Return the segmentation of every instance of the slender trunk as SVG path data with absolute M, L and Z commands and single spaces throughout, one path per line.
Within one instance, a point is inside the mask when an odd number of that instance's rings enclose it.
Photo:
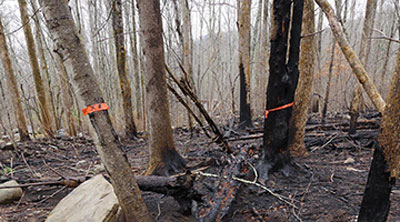
M 390 57 L 390 50 L 392 41 L 388 41 L 385 51 L 385 58 L 381 74 L 381 78 L 380 82 L 381 86 L 381 92 L 382 94 L 386 86 L 387 81 L 385 81 L 385 76 L 387 71 L 389 59 Z M 395 33 L 396 28 L 396 23 L 397 22 L 393 21 L 391 26 L 390 33 L 390 38 L 393 38 Z
M 251 91 L 250 82 L 251 78 L 250 61 L 250 39 L 251 41 L 250 32 L 251 3 L 251 0 L 242 0 L 238 2 L 238 20 L 239 42 L 239 50 L 238 48 L 239 56 L 239 64 L 240 86 L 240 123 L 239 128 L 243 128 L 252 127 L 251 107 L 250 105 L 251 101 L 250 97 Z
M 135 4 L 135 0 L 132 0 L 131 5 L 132 21 L 132 34 L 130 39 L 131 41 L 131 55 L 133 62 L 133 69 L 135 81 L 135 86 L 136 104 L 136 108 L 137 116 L 138 120 L 141 120 L 143 126 L 143 114 L 144 110 L 142 110 L 142 96 L 141 90 L 144 90 L 141 86 L 141 79 L 138 55 L 137 42 L 137 36 L 136 19 Z
M 165 70 L 164 47 L 162 35 L 162 23 L 160 9 L 160 4 L 159 0 L 150 1 L 144 0 L 138 0 L 139 17 L 143 46 L 143 53 L 145 57 L 144 62 L 144 69 L 146 73 L 144 80 L 146 88 L 146 104 L 149 121 L 149 129 L 150 141 L 149 140 L 150 160 L 145 174 L 167 175 L 182 171 L 185 166 L 185 161 L 175 149 L 172 133 L 169 108 L 168 95 Z
M 52 128 L 57 130 L 60 129 L 60 125 L 58 124 L 55 105 L 53 99 L 54 98 L 53 94 L 53 90 L 51 86 L 51 78 L 47 64 L 43 45 L 45 40 L 43 38 L 43 34 L 39 20 L 39 13 L 37 13 L 33 18 L 35 25 L 36 28 L 35 33 L 36 42 L 38 49 L 39 60 L 41 73 L 44 73 L 44 76 L 42 76 L 44 84 L 44 88 L 46 95 L 48 99 L 50 112 L 51 112 L 50 121 L 53 125 L 52 124 Z M 37 12 L 37 8 L 35 0 L 30 0 L 33 11 Z
M 364 89 L 375 106 L 378 110 L 382 113 L 385 107 L 385 102 L 379 93 L 376 87 L 373 83 L 361 62 L 347 40 L 341 26 L 334 15 L 333 9 L 330 5 L 327 0 L 315 0 L 327 16 L 331 29 L 334 34 L 335 38 L 352 69 L 354 74 L 356 75 L 359 81 L 363 86 Z
M 331 57 L 329 67 L 328 75 L 328 79 L 326 88 L 325 93 L 324 104 L 322 112 L 322 121 L 324 124 L 326 118 L 327 110 L 329 102 L 330 92 L 332 76 L 332 73 L 335 56 L 336 42 L 337 41 L 333 40 L 331 51 Z
M 149 221 L 151 220 L 144 202 L 127 158 L 122 149 L 122 145 L 111 123 L 110 117 L 107 110 L 89 114 L 90 121 L 94 131 L 93 135 L 98 152 L 107 172 L 110 176 L 113 187 L 125 217 L 125 221 Z M 52 0 L 39 0 L 46 22 L 47 26 L 57 47 L 55 51 L 61 56 L 65 63 L 73 73 L 73 79 L 80 94 L 82 100 L 86 106 L 105 103 L 98 85 L 84 46 L 79 36 L 66 1 Z
M 359 57 L 364 67 L 367 69 L 369 57 L 371 42 L 370 38 L 374 24 L 376 10 L 377 4 L 377 0 L 368 0 L 367 2 L 366 11 L 363 28 L 362 32 L 362 36 L 360 44 L 360 48 Z M 351 108 L 350 112 L 351 120 L 350 118 L 349 134 L 354 134 L 356 131 L 358 114 L 360 110 L 361 104 L 361 87 L 362 87 L 360 83 L 358 83 L 356 88 L 353 94 L 353 99 L 351 103 Z
M 54 53 L 55 58 L 56 56 L 56 61 L 58 70 L 60 77 L 60 83 L 61 87 L 63 104 L 65 108 L 65 122 L 68 127 L 68 134 L 71 136 L 76 136 L 77 132 L 75 127 L 74 120 L 71 110 L 73 109 L 73 100 L 72 91 L 69 80 L 68 74 L 66 69 L 61 58 L 58 54 Z
M 27 12 L 27 5 L 25 0 L 18 0 L 21 17 L 21 21 L 22 21 L 25 38 L 27 46 L 29 58 L 36 89 L 36 92 L 39 100 L 39 104 L 41 115 L 41 121 L 44 132 L 48 137 L 54 137 L 54 132 L 51 121 L 49 108 L 48 103 L 48 99 L 46 95 L 44 86 L 40 71 L 36 54 L 36 50 L 31 29 L 29 22 L 30 21 L 29 16 Z
M 133 117 L 133 109 L 132 105 L 130 81 L 127 73 L 126 64 L 126 52 L 124 44 L 124 33 L 122 13 L 122 4 L 121 0 L 112 0 L 110 3 L 113 9 L 112 16 L 112 24 L 114 33 L 114 37 L 116 56 L 117 68 L 119 76 L 120 85 L 123 103 L 123 109 L 125 125 L 125 134 L 126 138 L 131 139 L 136 139 L 137 135 L 137 131 L 135 123 Z
M 300 49 L 300 58 L 299 69 L 300 73 L 298 86 L 295 95 L 295 101 L 290 122 L 289 137 L 289 149 L 292 156 L 304 156 L 307 151 L 304 143 L 305 131 L 309 102 L 310 102 L 312 85 L 314 74 L 315 50 L 315 36 L 310 36 L 302 39 Z M 313 0 L 304 0 L 304 10 L 303 19 L 302 36 L 315 32 L 315 25 L 314 4 Z
M 19 94 L 17 82 L 13 69 L 11 62 L 10 56 L 8 50 L 5 35 L 5 33 L 0 16 L 0 48 L 1 58 L 6 75 L 7 83 L 9 92 L 11 96 L 14 113 L 16 117 L 16 121 L 18 126 L 18 130 L 20 137 L 20 141 L 29 141 L 30 139 L 29 135 L 25 116 L 21 101 Z

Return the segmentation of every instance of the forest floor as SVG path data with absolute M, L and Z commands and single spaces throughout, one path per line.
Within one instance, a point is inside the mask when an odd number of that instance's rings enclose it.
M 292 204 L 285 203 L 264 190 L 250 184 L 243 184 L 224 221 L 356 221 L 366 182 L 373 151 L 374 141 L 377 137 L 380 118 L 376 113 L 367 113 L 360 118 L 362 122 L 356 135 L 350 137 L 347 133 L 347 120 L 344 115 L 331 116 L 323 127 L 317 117 L 309 119 L 305 143 L 310 155 L 302 158 L 295 158 L 294 162 L 304 170 L 286 177 L 279 173 L 272 174 L 266 185 L 272 192 L 287 197 Z M 91 177 L 99 172 L 105 174 L 101 167 L 99 157 L 91 140 L 86 137 L 67 138 L 63 137 L 55 140 L 41 139 L 35 142 L 20 143 L 11 158 L 1 161 L 0 184 L 13 178 L 21 184 L 34 182 L 59 180 L 61 175 L 65 177 Z M 0 206 L 0 221 L 43 221 L 61 199 L 73 190 L 61 185 L 42 185 L 23 188 L 25 195 L 18 201 Z M 186 129 L 174 129 L 176 146 L 191 168 L 208 167 L 203 171 L 213 173 L 220 173 L 224 165 L 221 160 L 226 155 L 219 147 L 197 130 L 192 137 Z M 160 221 L 196 221 L 193 217 L 180 214 L 178 203 L 171 197 L 144 191 L 143 196 L 153 217 Z M 147 144 L 145 138 L 128 144 L 124 147 L 135 174 L 141 174 L 144 170 L 148 160 Z M 254 146 L 256 153 L 251 161 L 255 162 L 262 142 L 261 133 L 262 120 L 254 124 L 261 129 L 239 135 L 231 132 L 230 145 L 235 148 L 246 146 Z M 400 221 L 400 186 L 394 186 L 391 196 L 392 204 L 388 221 Z M 203 187 L 204 195 L 213 196 L 218 178 L 198 177 L 196 184 Z M 243 137 L 254 137 L 244 141 Z

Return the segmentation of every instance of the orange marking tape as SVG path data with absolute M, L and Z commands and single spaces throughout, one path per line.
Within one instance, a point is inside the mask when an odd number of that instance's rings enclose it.
M 87 106 L 87 107 L 82 109 L 82 110 L 84 116 L 91 113 L 101 111 L 110 109 L 109 108 L 109 106 L 105 103 L 97 103 L 99 104 L 95 104 Z
M 280 110 L 288 108 L 294 105 L 294 102 L 287 104 L 279 107 L 268 110 L 265 111 L 265 119 L 269 118 L 268 117 L 268 114 L 271 112 Z

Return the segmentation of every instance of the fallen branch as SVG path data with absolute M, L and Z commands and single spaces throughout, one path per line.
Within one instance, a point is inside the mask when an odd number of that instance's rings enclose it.
M 226 152 L 230 153 L 234 152 L 233 151 L 227 142 L 223 139 L 223 135 L 221 133 L 219 129 L 208 113 L 204 108 L 197 97 L 184 81 L 180 81 L 174 76 L 172 72 L 167 65 L 165 65 L 167 73 L 168 73 L 171 78 L 178 86 L 184 95 L 188 96 L 196 106 L 199 110 L 200 112 L 208 123 L 210 125 L 211 129 L 216 136 L 215 141 L 216 142 L 222 146 Z M 183 72 L 185 72 L 185 70 L 181 67 Z
M 194 118 L 199 125 L 202 129 L 205 134 L 208 138 L 211 138 L 207 131 L 203 125 L 201 121 L 195 114 L 193 111 L 180 95 L 178 93 L 171 85 L 167 83 L 167 86 L 168 88 L 171 92 L 177 99 L 187 110 Z

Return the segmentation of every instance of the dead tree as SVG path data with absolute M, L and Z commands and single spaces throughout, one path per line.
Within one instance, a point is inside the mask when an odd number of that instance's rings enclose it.
M 270 69 L 270 74 L 267 91 L 267 103 L 265 115 L 262 158 L 259 162 L 257 167 L 260 174 L 260 179 L 264 180 L 268 179 L 268 174 L 273 171 L 281 170 L 286 175 L 288 175 L 289 166 L 291 158 L 288 147 L 289 125 L 289 120 L 291 116 L 294 97 L 299 75 L 298 64 L 299 60 L 301 31 L 304 0 L 294 0 L 293 2 L 282 0 L 273 0 L 273 14 L 271 32 L 271 56 L 269 61 Z M 288 47 L 288 41 L 290 31 L 290 42 Z

